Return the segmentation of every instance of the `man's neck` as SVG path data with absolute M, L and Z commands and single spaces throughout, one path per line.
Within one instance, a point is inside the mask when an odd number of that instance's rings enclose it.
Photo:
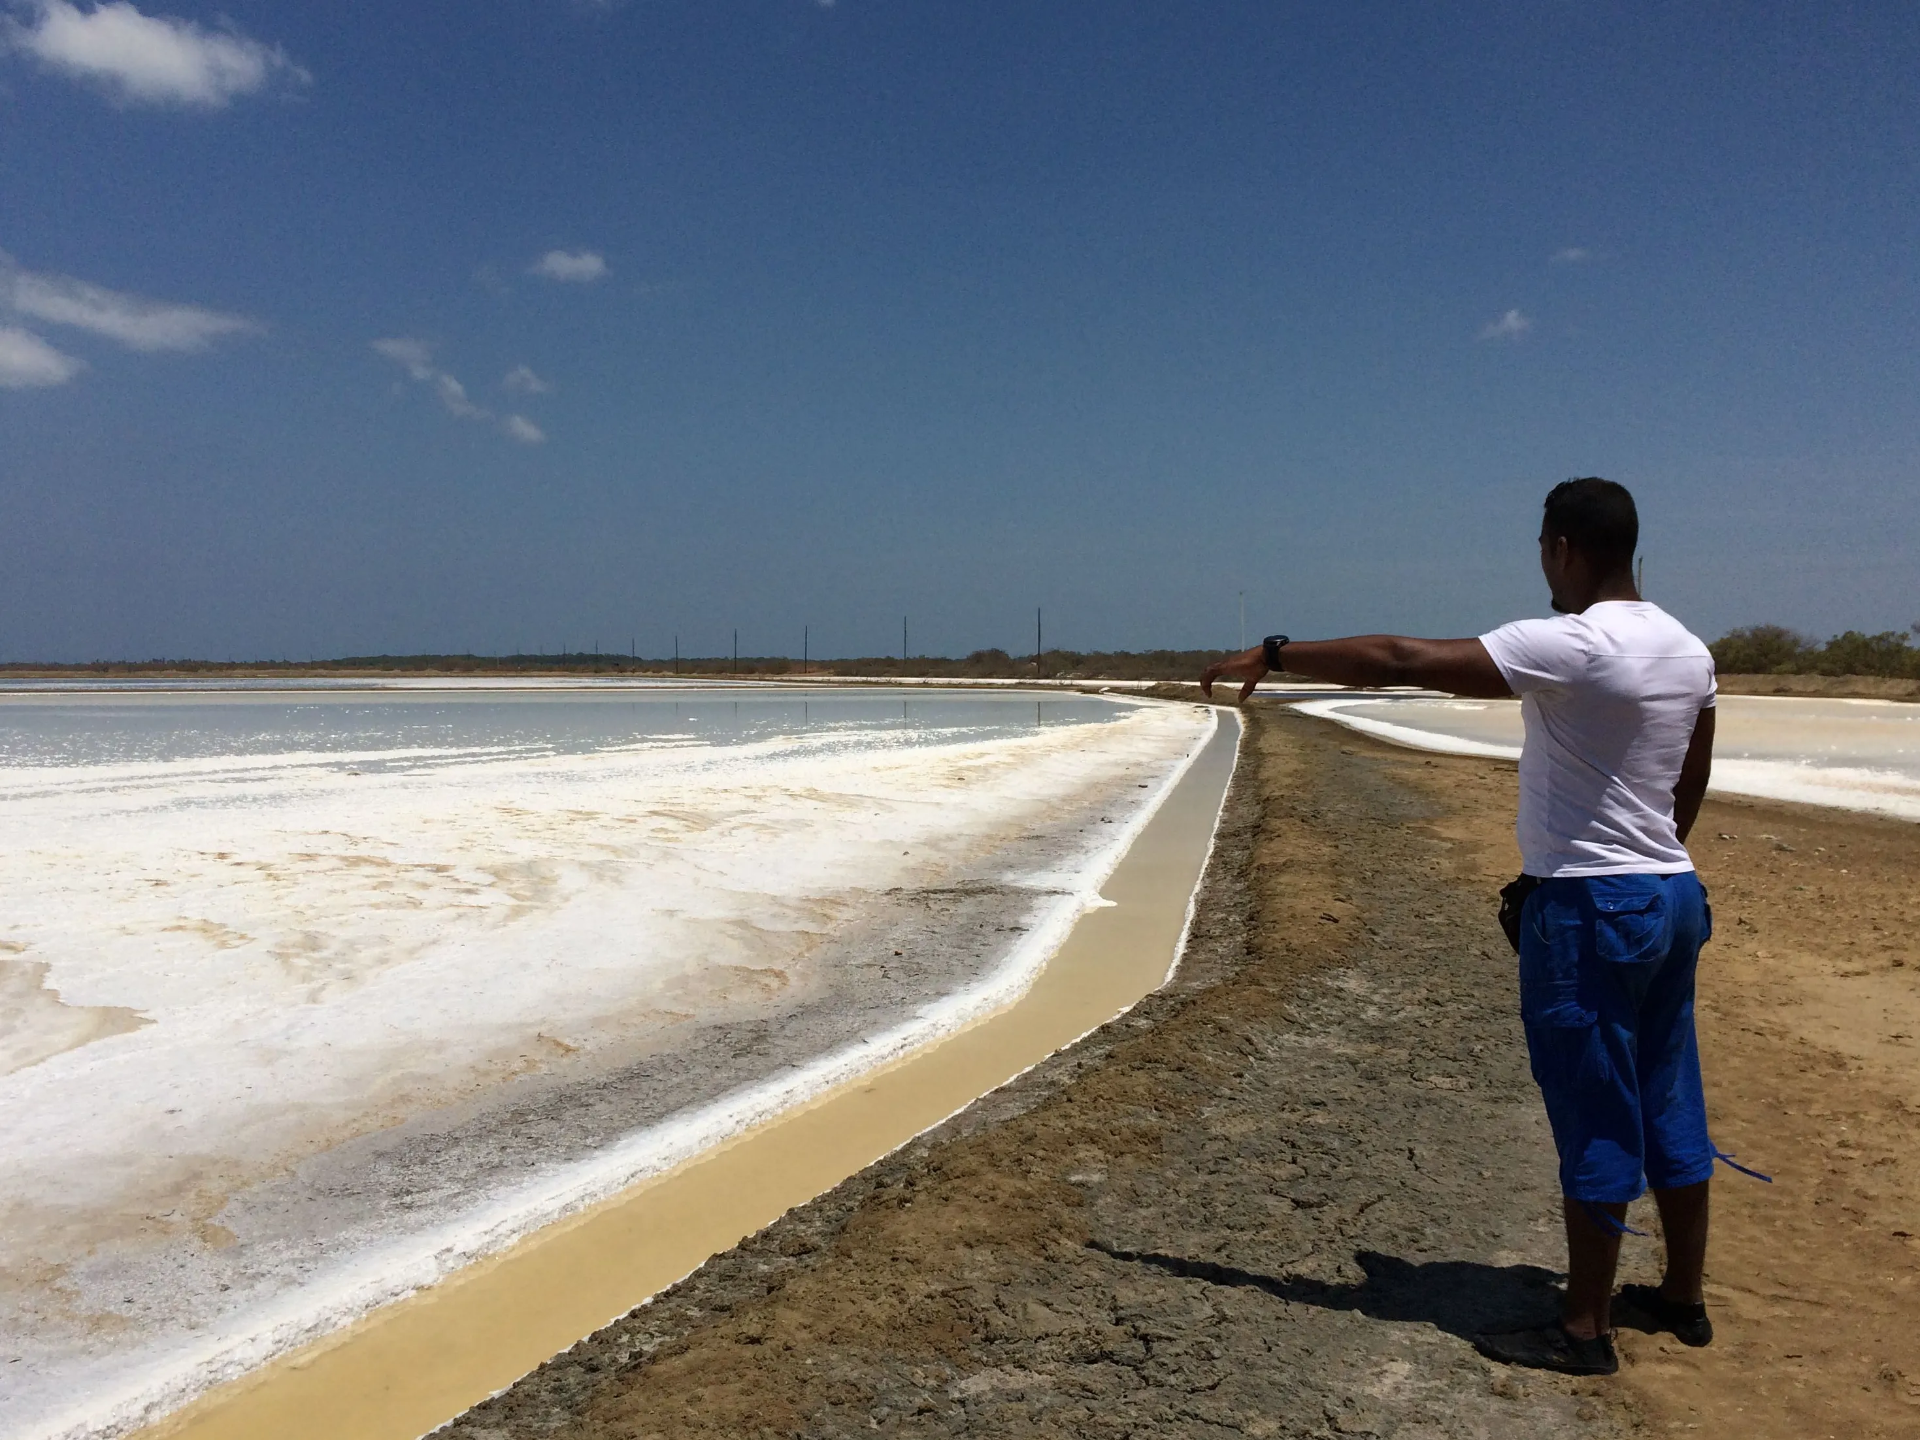
M 1611 601 L 1637 602 L 1642 599 L 1629 574 L 1612 578 L 1597 585 L 1589 592 L 1578 596 L 1575 603 L 1562 607 L 1556 606 L 1562 613 L 1575 614 L 1583 613 L 1594 604 Z

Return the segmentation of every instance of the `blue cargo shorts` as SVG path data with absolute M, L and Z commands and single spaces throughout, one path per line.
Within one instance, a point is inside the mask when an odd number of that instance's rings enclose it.
M 1567 1198 L 1597 1204 L 1630 1202 L 1645 1190 L 1684 1187 L 1710 1178 L 1715 1154 L 1708 1135 L 1694 1022 L 1695 971 L 1699 949 L 1712 932 L 1705 891 L 1694 872 L 1547 879 L 1529 896 L 1521 917 L 1519 961 L 1522 1015 L 1533 1074 L 1543 1096 L 1559 1156 L 1561 1189 Z

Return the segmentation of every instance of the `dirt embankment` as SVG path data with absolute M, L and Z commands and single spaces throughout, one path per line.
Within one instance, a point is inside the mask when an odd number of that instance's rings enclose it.
M 1721 693 L 1744 695 L 1777 695 L 1834 698 L 1860 698 L 1920 702 L 1920 680 L 1865 675 L 1769 674 L 1722 674 L 1716 678 Z
M 1512 873 L 1512 766 L 1399 751 L 1263 704 L 1255 715 L 1181 976 L 1135 1011 L 728 1254 L 452 1424 L 460 1440 L 710 1436 L 1588 1436 L 1739 1433 L 1743 1440 L 1920 1434 L 1920 1349 L 1902 1318 L 1920 1311 L 1914 1208 L 1920 1141 L 1920 959 L 1912 956 L 1920 827 L 1771 805 L 1710 802 L 1697 839 L 1720 930 L 1703 966 L 1702 1032 L 1717 1139 L 1778 1179 L 1721 1181 L 1710 1288 L 1722 1339 L 1697 1353 L 1655 1336 L 1623 1334 L 1624 1374 L 1612 1381 L 1575 1381 L 1490 1367 L 1466 1343 L 1473 1329 L 1548 1315 L 1561 1254 L 1552 1155 L 1514 1017 L 1513 961 L 1492 920 L 1494 890 Z M 1633 1240 L 1622 1278 L 1656 1278 L 1654 1241 Z

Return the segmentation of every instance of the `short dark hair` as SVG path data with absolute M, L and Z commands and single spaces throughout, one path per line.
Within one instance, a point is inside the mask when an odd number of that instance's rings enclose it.
M 1545 500 L 1542 533 L 1548 539 L 1564 537 L 1571 548 L 1582 552 L 1603 576 L 1631 569 L 1638 541 L 1638 516 L 1632 495 L 1624 486 L 1597 476 L 1565 480 L 1550 491 Z

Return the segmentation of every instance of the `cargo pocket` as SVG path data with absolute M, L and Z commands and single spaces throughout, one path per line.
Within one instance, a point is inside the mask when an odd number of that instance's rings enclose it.
M 1594 885 L 1594 955 L 1604 962 L 1627 964 L 1656 961 L 1664 957 L 1671 945 L 1672 920 L 1664 889 L 1639 885 L 1618 887 Z
M 1543 1089 L 1574 1092 L 1610 1087 L 1614 1072 L 1601 1037 L 1597 1014 L 1576 1004 L 1557 1006 L 1529 1018 L 1525 1024 L 1532 1077 Z
M 1599 1032 L 1599 1012 L 1582 993 L 1580 958 L 1588 922 L 1580 907 L 1555 898 L 1537 900 L 1528 908 L 1531 932 L 1521 953 L 1520 981 L 1522 1014 L 1533 1077 L 1544 1090 L 1564 1091 L 1608 1084 L 1612 1071 Z

